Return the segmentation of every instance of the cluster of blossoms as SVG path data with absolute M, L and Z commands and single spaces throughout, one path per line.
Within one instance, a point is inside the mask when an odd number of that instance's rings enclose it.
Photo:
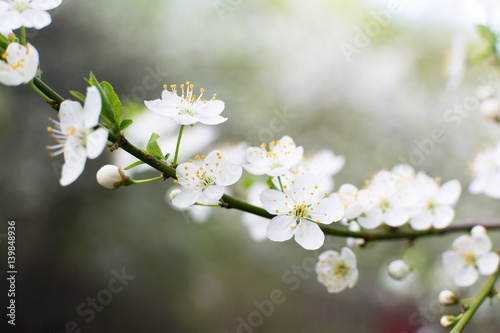
M 173 205 L 181 209 L 208 208 L 203 206 L 225 206 L 224 193 L 241 178 L 244 168 L 249 174 L 269 176 L 267 182 L 255 181 L 247 191 L 247 201 L 263 209 L 259 215 L 266 216 L 264 209 L 273 217 L 269 219 L 246 213 L 242 218 L 251 228 L 251 235 L 258 240 L 266 238 L 278 242 L 294 239 L 303 249 L 314 250 L 321 248 L 325 243 L 324 226 L 337 222 L 352 231 L 385 227 L 401 227 L 407 224 L 414 230 L 441 229 L 449 226 L 455 216 L 454 206 L 461 195 L 461 186 L 457 179 L 440 185 L 440 179 L 431 177 L 406 165 L 399 165 L 390 170 L 378 171 L 362 190 L 351 184 L 344 184 L 334 193 L 333 177 L 344 166 L 345 158 L 325 149 L 306 159 L 303 149 L 288 136 L 258 147 L 248 147 L 245 143 L 227 154 L 222 150 L 214 150 L 206 156 L 197 155 L 188 162 L 177 164 L 178 153 L 184 126 L 200 123 L 204 125 L 219 125 L 228 119 L 220 116 L 226 105 L 214 95 L 209 101 L 203 98 L 203 88 L 196 97 L 193 84 L 187 82 L 178 89 L 176 85 L 165 86 L 160 99 L 144 102 L 145 106 L 156 115 L 167 117 L 180 126 L 174 157 L 172 162 L 157 151 L 154 157 L 176 169 L 175 183 L 181 186 L 170 193 L 169 198 Z M 103 105 L 102 91 L 94 86 L 88 88 L 84 106 L 68 99 L 60 104 L 58 119 L 47 129 L 58 143 L 46 148 L 54 150 L 53 156 L 63 154 L 64 160 L 60 182 L 63 187 L 73 183 L 83 171 L 87 160 L 98 157 L 106 145 L 109 133 L 99 122 Z M 0 83 L 11 86 L 31 83 L 38 73 L 39 61 L 38 51 L 30 44 L 21 45 L 11 31 L 23 27 L 40 29 L 51 23 L 51 17 L 46 11 L 59 6 L 62 0 L 0 0 L 0 32 L 10 43 L 1 56 L 0 69 Z M 475 226 L 469 235 L 460 236 L 453 242 L 452 249 L 443 253 L 442 260 L 452 273 L 457 286 L 465 287 L 473 285 L 481 275 L 488 276 L 498 271 L 500 256 L 492 250 L 492 244 L 484 227 Z M 320 254 L 316 267 L 317 279 L 332 293 L 353 287 L 358 279 L 355 254 L 351 249 L 363 244 L 363 240 L 347 239 L 348 246 L 339 251 L 328 250 Z M 469 188 L 471 193 L 483 193 L 491 197 L 500 199 L 500 142 L 476 154 L 471 168 L 474 178 Z M 96 175 L 98 183 L 109 189 L 161 179 L 165 176 L 136 182 L 118 166 L 105 164 Z M 480 110 L 483 115 L 498 121 L 500 113 L 500 102 L 491 89 L 482 91 Z M 387 264 L 388 275 L 395 280 L 403 280 L 414 268 L 402 259 L 395 259 Z M 438 296 L 443 304 L 454 304 L 459 300 L 453 292 L 445 290 Z M 457 318 L 445 315 L 441 320 L 444 326 L 453 324 Z M 203 134 L 206 146 L 212 140 Z M 173 141 L 161 144 L 173 146 Z
M 440 229 L 449 225 L 455 216 L 453 206 L 457 201 L 461 193 L 461 184 L 456 180 L 451 180 L 440 186 L 439 180 L 428 176 L 423 172 L 416 173 L 409 165 L 398 165 L 390 171 L 382 170 L 375 174 L 371 181 L 367 182 L 366 187 L 359 191 L 355 186 L 349 184 L 343 185 L 335 195 L 342 199 L 346 208 L 346 219 L 351 220 L 356 220 L 363 229 L 375 229 L 384 224 L 391 227 L 399 227 L 407 223 L 415 230 L 424 230 L 432 227 Z
M 6 39 L 12 42 L 1 56 L 0 69 L 0 83 L 10 86 L 17 86 L 23 84 L 27 84 L 35 78 L 39 65 L 39 56 L 38 52 L 34 46 L 30 44 L 24 45 L 19 44 L 12 30 L 16 30 L 22 27 L 41 29 L 51 23 L 51 18 L 47 10 L 53 9 L 57 7 L 61 4 L 62 0 L 0 0 L 0 34 L 6 37 Z

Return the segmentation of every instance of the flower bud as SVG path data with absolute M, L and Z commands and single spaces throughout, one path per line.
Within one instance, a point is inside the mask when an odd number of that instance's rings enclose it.
M 480 107 L 479 105 L 479 110 L 482 116 L 493 121 L 498 122 L 499 117 L 500 113 L 500 101 L 496 98 L 487 98 L 481 102 Z
M 131 184 L 130 177 L 124 174 L 123 170 L 119 167 L 114 165 L 105 165 L 97 172 L 96 177 L 99 184 L 106 188 L 111 189 L 117 189 L 123 185 L 127 186 Z
M 171 203 L 175 198 L 181 191 L 180 189 L 174 189 L 174 191 L 173 189 L 169 195 L 169 199 Z
M 456 317 L 449 315 L 444 315 L 446 316 L 442 316 L 440 320 L 440 324 L 444 327 L 449 327 L 456 323 L 457 319 Z
M 393 279 L 396 280 L 401 280 L 405 278 L 411 271 L 412 270 L 410 266 L 405 262 L 401 259 L 397 259 L 390 262 L 387 267 L 389 276 Z
M 1 34 L 6 37 L 9 41 L 9 42 L 13 42 L 16 37 L 12 31 L 12 30 L 9 29 L 4 27 L 0 26 L 0 34 Z
M 439 302 L 444 305 L 450 305 L 455 304 L 458 302 L 458 298 L 454 292 L 450 290 L 447 289 L 440 292 L 438 298 Z
M 481 225 L 476 225 L 476 226 L 472 228 L 470 233 L 471 233 L 472 236 L 476 236 L 483 235 L 487 234 L 487 231 L 485 227 Z

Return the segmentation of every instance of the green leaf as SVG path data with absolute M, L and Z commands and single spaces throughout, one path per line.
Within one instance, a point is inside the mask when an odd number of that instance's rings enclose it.
M 115 122 L 119 127 L 121 123 L 123 118 L 123 108 L 119 98 L 118 97 L 114 91 L 113 87 L 108 82 L 104 81 L 100 83 L 108 99 L 110 108 L 114 116 Z
M 491 31 L 489 27 L 482 25 L 477 25 L 476 27 L 479 34 L 482 39 L 486 42 L 489 47 L 494 47 L 497 38 L 496 34 Z
M 72 95 L 80 101 L 80 102 L 85 103 L 86 98 L 85 95 L 84 95 L 79 92 L 71 90 L 70 93 Z
M 152 134 L 147 145 L 147 152 L 156 158 L 160 160 L 164 158 L 162 151 L 157 142 L 157 140 L 160 136 L 156 133 L 152 133 Z
M 133 120 L 131 119 L 126 119 L 122 121 L 120 125 L 120 131 L 122 131 L 133 123 Z
M 146 163 L 142 161 L 138 161 L 136 162 L 135 162 L 128 166 L 123 169 L 125 170 L 129 170 L 135 167 Z

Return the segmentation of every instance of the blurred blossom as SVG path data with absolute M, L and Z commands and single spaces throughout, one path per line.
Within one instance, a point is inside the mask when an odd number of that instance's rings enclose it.
M 477 153 L 472 162 L 470 169 L 473 179 L 469 186 L 469 191 L 473 194 L 478 194 L 482 193 L 488 196 L 496 199 L 500 199 L 500 141 L 495 144 L 495 145 L 487 147 Z
M 442 258 L 444 264 L 454 275 L 454 281 L 457 286 L 465 287 L 473 285 L 481 275 L 487 276 L 493 274 L 498 268 L 500 257 L 496 252 L 492 252 L 492 244 L 491 240 L 487 234 L 485 228 L 481 226 L 476 226 L 471 231 L 471 235 L 462 235 L 455 239 L 452 245 L 452 249 L 444 252 Z
M 58 7 L 62 2 L 62 0 L 0 0 L 0 21 L 2 21 L 2 25 L 4 25 L 10 29 L 15 30 L 22 27 L 40 29 L 46 27 L 52 22 L 50 14 L 46 11 Z
M 330 193 L 333 190 L 334 186 L 333 176 L 341 170 L 345 163 L 345 159 L 344 156 L 335 155 L 331 150 L 325 149 L 308 158 L 303 157 L 301 162 L 293 167 L 281 177 L 280 176 L 282 185 L 290 186 L 293 180 L 302 175 L 307 174 L 313 175 L 319 182 L 319 191 Z M 280 188 L 279 180 L 273 177 L 273 181 L 277 188 Z
M 358 279 L 358 272 L 356 264 L 356 257 L 350 248 L 344 247 L 341 251 L 341 253 L 331 250 L 323 252 L 319 257 L 319 261 L 316 266 L 317 277 L 319 282 L 326 286 L 329 292 L 332 293 L 340 292 L 347 288 L 352 288 L 356 283 Z
M 250 213 L 242 212 L 242 221 L 249 231 L 250 235 L 255 241 L 260 242 L 267 239 L 267 228 L 270 220 Z M 259 197 L 261 193 L 268 189 L 267 185 L 263 183 L 254 183 L 251 187 L 247 189 L 247 202 L 258 207 L 263 207 Z
M 263 143 L 260 147 L 250 147 L 247 149 L 246 156 L 248 163 L 243 165 L 246 171 L 255 175 L 261 175 L 266 174 L 273 177 L 281 176 L 289 172 L 291 168 L 295 166 L 301 162 L 303 155 L 303 147 L 296 147 L 296 146 L 292 138 L 288 136 L 283 136 L 280 140 L 269 143 L 269 150 L 266 149 L 266 144 Z

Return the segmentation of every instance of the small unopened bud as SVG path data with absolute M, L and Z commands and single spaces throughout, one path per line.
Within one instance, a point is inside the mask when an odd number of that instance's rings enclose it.
M 477 225 L 471 229 L 471 235 L 474 236 L 484 235 L 487 234 L 487 231 L 485 227 L 481 225 Z
M 481 102 L 480 107 L 479 105 L 479 110 L 482 116 L 493 121 L 498 122 L 499 117 L 500 113 L 500 101 L 496 98 L 487 98 Z
M 129 176 L 125 175 L 124 171 L 120 167 L 113 165 L 105 165 L 97 172 L 96 177 L 99 184 L 106 188 L 111 189 L 117 189 L 122 186 L 127 186 L 131 184 L 131 180 Z
M 446 316 L 442 316 L 440 320 L 440 324 L 444 327 L 449 327 L 456 323 L 457 319 L 456 317 L 449 315 L 444 315 Z
M 12 30 L 9 29 L 4 27 L 0 26 L 0 34 L 1 34 L 6 37 L 9 41 L 9 42 L 13 42 L 16 37 L 12 31 Z
M 170 202 L 172 202 L 175 198 L 181 191 L 180 189 L 175 189 L 170 192 L 169 197 Z
M 397 259 L 390 262 L 387 267 L 388 273 L 391 278 L 395 280 L 401 280 L 405 278 L 411 271 L 412 270 L 410 266 L 405 262 L 401 259 Z
M 440 292 L 438 298 L 439 302 L 444 305 L 450 305 L 455 304 L 458 302 L 458 298 L 454 292 L 450 290 L 447 289 Z

